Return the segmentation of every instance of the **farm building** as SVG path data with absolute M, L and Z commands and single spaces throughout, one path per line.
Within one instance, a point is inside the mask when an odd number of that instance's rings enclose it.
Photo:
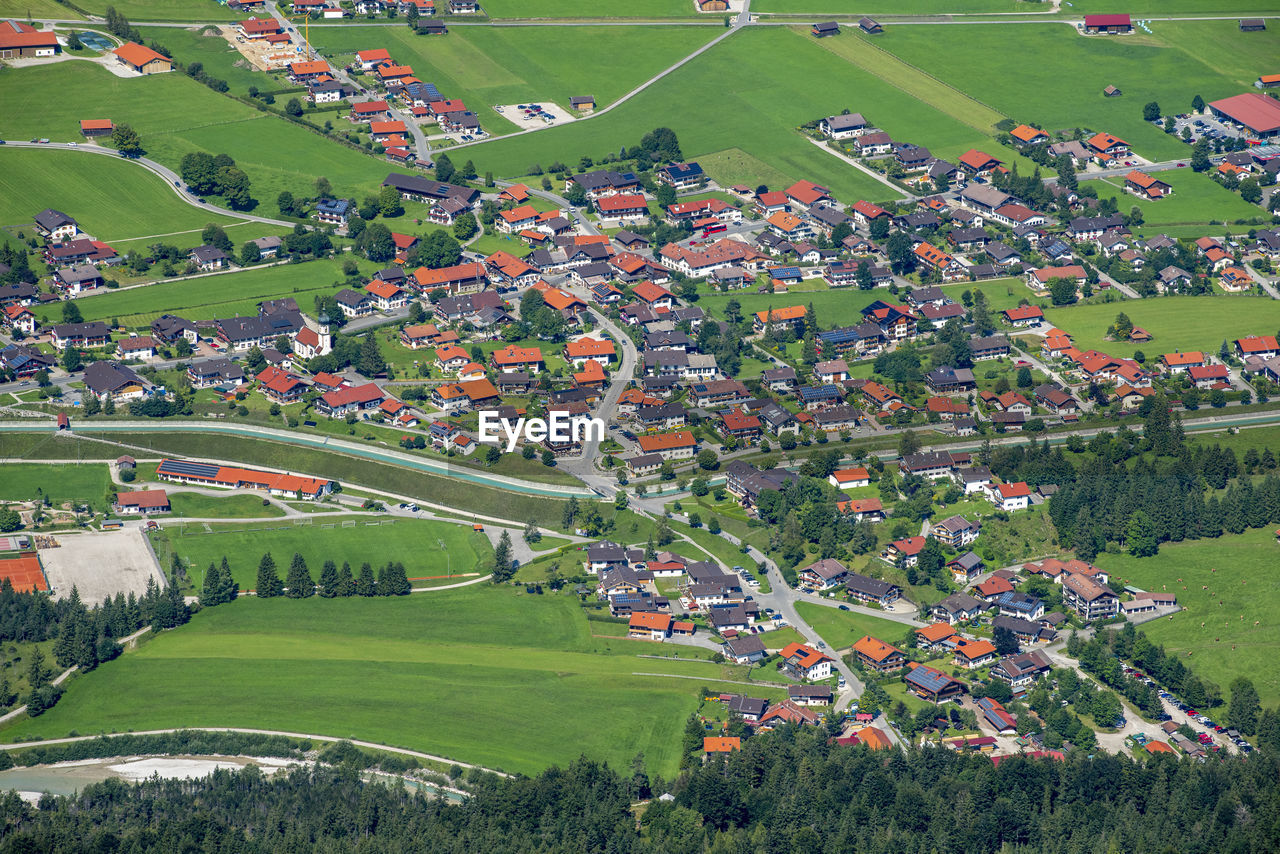
M 148 47 L 132 42 L 127 42 L 112 52 L 119 62 L 138 73 L 146 75 L 172 71 L 172 64 L 171 60 Z
M 1086 15 L 1084 19 L 1084 29 L 1086 33 L 1095 34 L 1118 34 L 1131 33 L 1133 29 L 1132 21 L 1128 14 L 1096 14 L 1094 15 Z

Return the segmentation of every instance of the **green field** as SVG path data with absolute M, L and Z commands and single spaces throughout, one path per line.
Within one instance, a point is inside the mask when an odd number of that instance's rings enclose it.
M 1110 554 L 1099 555 L 1095 563 L 1110 572 L 1114 583 L 1176 594 L 1184 610 L 1167 619 L 1154 620 L 1139 627 L 1153 640 L 1176 654 L 1191 669 L 1220 686 L 1225 698 L 1230 681 L 1240 674 L 1252 679 L 1264 706 L 1274 706 L 1280 698 L 1280 628 L 1277 624 L 1277 609 L 1280 605 L 1280 581 L 1274 569 L 1280 564 L 1280 547 L 1272 530 L 1263 529 L 1217 538 L 1161 546 L 1159 554 L 1149 559 Z
M 1154 176 L 1175 188 L 1172 196 L 1157 200 L 1141 199 L 1124 191 L 1124 178 L 1118 177 L 1081 182 L 1081 186 L 1092 186 L 1101 198 L 1111 197 L 1116 199 L 1119 211 L 1127 211 L 1135 205 L 1142 210 L 1146 228 L 1170 225 L 1203 224 L 1244 219 L 1266 215 L 1262 208 L 1244 201 L 1239 194 L 1228 190 L 1211 179 L 1207 173 L 1194 173 L 1189 168 L 1156 172 Z
M 182 29 L 170 27 L 138 27 L 148 42 L 153 41 L 167 47 L 178 60 L 186 64 L 196 61 L 202 63 L 205 72 L 228 83 L 231 91 L 240 95 L 246 95 L 249 86 L 255 86 L 264 92 L 290 86 L 284 76 L 272 76 L 252 68 L 238 51 L 228 43 L 215 28 L 200 28 Z M 280 104 L 288 100 L 277 95 Z
M 118 317 L 125 326 L 149 326 L 151 320 L 164 313 L 176 313 L 193 320 L 203 320 L 240 314 L 256 314 L 256 304 L 264 299 L 293 296 L 304 311 L 310 310 L 315 295 L 327 295 L 343 288 L 340 263 L 329 259 L 254 269 L 191 280 L 166 282 L 78 299 L 77 303 L 86 321 Z M 365 261 L 366 272 L 371 272 L 378 266 Z
M 466 149 L 481 171 L 490 169 L 499 175 L 524 175 L 530 163 L 574 162 L 582 153 L 595 157 L 634 143 L 654 126 L 666 124 L 678 133 L 684 155 L 691 159 L 736 149 L 768 166 L 765 175 L 751 171 L 752 160 L 738 156 L 732 172 L 721 172 L 716 157 L 702 164 L 718 180 L 728 183 L 810 179 L 831 187 L 842 199 L 884 199 L 887 188 L 806 140 L 796 128 L 846 108 L 861 112 L 899 139 L 914 141 L 945 157 L 954 157 L 973 147 L 995 147 L 991 136 L 913 98 L 820 45 L 802 28 L 758 27 L 739 32 L 603 117 L 514 139 L 496 141 Z
M 29 225 L 38 211 L 51 207 L 65 212 L 76 219 L 82 228 L 98 239 L 111 243 L 192 229 L 199 230 L 211 222 L 226 226 L 239 220 L 202 211 L 183 202 L 156 174 L 123 159 L 58 150 L 0 148 L 0 226 Z
M 94 673 L 73 680 L 58 706 L 39 718 L 23 720 L 4 733 L 4 738 L 179 726 L 238 726 L 272 728 L 357 738 L 422 750 L 509 771 L 531 774 L 553 763 L 565 764 L 584 754 L 622 768 L 641 750 L 650 773 L 674 775 L 682 729 L 703 685 L 735 690 L 717 678 L 743 678 L 746 668 L 713 665 L 705 661 L 639 659 L 635 655 L 679 652 L 682 658 L 708 654 L 638 641 L 593 637 L 573 596 L 530 596 L 481 584 L 470 588 L 383 599 L 243 600 L 198 614 L 189 626 L 164 634 Z M 636 676 L 637 672 L 691 676 L 695 679 Z
M 351 563 L 355 573 L 366 560 L 376 568 L 390 561 L 403 562 L 410 579 L 475 572 L 488 573 L 492 550 L 487 538 L 458 523 L 397 518 L 392 524 L 380 524 L 388 519 L 343 516 L 307 519 L 303 525 L 294 520 L 275 520 L 265 523 L 233 524 L 210 523 L 211 534 L 204 524 L 168 525 L 157 538 L 157 554 L 177 553 L 191 568 L 190 574 L 197 589 L 210 562 L 219 562 L 226 555 L 241 589 L 255 589 L 258 563 L 263 553 L 272 553 L 283 577 L 294 552 L 301 553 L 316 579 L 325 560 Z
M 106 465 L 93 464 L 73 465 L 61 465 L 56 468 L 43 464 L 12 463 L 0 466 L 0 499 L 15 500 L 32 500 L 42 495 L 48 498 L 55 507 L 66 501 L 89 504 L 100 510 L 105 508 L 106 503 L 105 496 L 113 489 Z
M 366 486 L 453 508 L 458 515 L 491 514 L 517 521 L 535 520 L 542 527 L 560 529 L 563 502 L 543 496 L 526 495 L 478 485 L 456 478 L 448 478 L 386 463 L 380 463 L 328 450 L 224 434 L 166 432 L 162 433 L 94 433 L 95 437 L 147 448 L 152 456 L 163 453 L 204 458 L 226 459 L 249 465 L 258 465 L 334 479 L 345 485 Z M 613 518 L 612 506 L 601 503 L 598 508 L 605 519 Z M 644 540 L 646 535 L 624 532 L 617 536 L 630 536 L 632 542 Z M 37 444 L 37 453 L 46 447 Z
M 486 0 L 481 9 L 494 19 L 517 18 L 566 18 L 570 19 L 591 18 L 665 18 L 694 17 L 715 20 L 716 16 L 701 15 L 697 13 L 692 0 L 637 0 L 633 2 L 585 7 L 573 0 L 535 0 L 529 3 L 518 0 Z
M 29 17 L 39 19 L 49 18 L 64 19 L 70 19 L 83 17 L 72 9 L 62 5 L 54 0 L 0 0 L 0 19 L 12 19 L 25 20 Z
M 893 645 L 898 645 L 911 627 L 905 624 L 853 611 L 842 611 L 837 608 L 801 601 L 796 603 L 797 612 L 821 637 L 832 650 L 844 650 L 865 635 L 870 635 Z
M 845 0 L 755 0 L 751 6 L 751 13 L 783 15 L 827 15 L 852 20 L 862 15 L 926 15 L 949 14 L 1032 12 L 1048 10 L 1045 4 L 1015 0 L 955 0 L 941 6 L 934 0 L 859 0 L 852 2 Z
M 1217 354 L 1223 340 L 1229 341 L 1251 334 L 1272 335 L 1280 326 L 1280 302 L 1261 297 L 1165 296 L 1117 304 L 1084 305 L 1050 309 L 1044 313 L 1050 324 L 1072 334 L 1074 346 L 1081 350 L 1096 349 L 1114 356 L 1131 357 L 1136 350 L 1141 350 L 1153 360 L 1161 354 L 1178 350 L 1200 350 Z M 1139 344 L 1104 340 L 1106 331 L 1120 311 L 1124 311 L 1134 323 L 1151 333 L 1153 340 Z
M 704 294 L 698 303 L 707 311 L 723 319 L 726 304 L 732 299 L 740 303 L 742 315 L 749 318 L 754 312 L 782 308 L 794 305 L 813 305 L 820 324 L 824 329 L 854 324 L 862 322 L 861 310 L 878 299 L 890 296 L 884 291 L 863 291 L 856 288 L 840 288 L 816 291 L 781 294 L 757 294 L 752 289 L 723 293 Z
M 76 4 L 92 14 L 99 16 L 105 15 L 106 9 L 113 6 L 120 13 L 134 22 L 147 20 L 156 21 L 224 21 L 240 19 L 242 15 L 213 0 L 76 0 Z
M 140 135 L 148 157 L 176 169 L 183 155 L 195 151 L 230 154 L 250 177 L 252 196 L 261 202 L 262 214 L 275 214 L 274 198 L 284 189 L 309 197 L 316 176 L 329 177 L 336 193 L 361 195 L 376 188 L 389 171 L 384 160 L 354 150 L 220 94 L 179 73 L 120 79 L 99 66 L 85 62 L 63 62 L 8 71 L 8 83 L 0 89 L 0 136 L 17 139 L 44 136 L 61 141 L 78 140 L 80 118 L 107 118 L 132 125 Z M 48 98 L 48 92 L 60 92 L 59 98 Z
M 411 65 L 419 78 L 435 83 L 444 96 L 462 99 L 491 134 L 514 132 L 518 128 L 491 108 L 495 105 L 548 101 L 567 107 L 572 96 L 591 94 L 600 108 L 719 34 L 715 29 L 696 27 L 470 27 L 453 30 L 446 40 L 417 37 L 404 28 L 334 28 L 318 31 L 314 42 L 325 55 L 350 54 L 373 47 L 386 47 L 397 61 Z M 619 64 L 618 56 L 627 56 L 626 64 Z M 601 68 L 610 68 L 609 74 L 598 73 Z M 456 157 L 459 166 L 466 157 Z M 561 159 L 569 161 L 568 152 Z
M 1114 38 L 1083 38 L 1066 26 L 1029 26 L 965 25 L 962 38 L 952 38 L 954 27 L 909 26 L 888 28 L 875 44 L 924 69 L 1021 122 L 1034 122 L 1049 130 L 1079 126 L 1108 131 L 1127 140 L 1138 153 L 1156 160 L 1189 156 L 1188 147 L 1142 120 L 1142 105 L 1154 100 L 1173 112 L 1188 109 L 1196 93 L 1209 101 L 1241 92 L 1241 81 L 1221 72 L 1204 56 L 1231 50 L 1254 34 L 1236 32 L 1233 38 L 1222 37 L 1213 50 L 1205 50 L 1193 31 L 1186 33 L 1187 50 L 1171 47 L 1159 38 L 1163 22 L 1154 23 L 1155 36 L 1137 35 Z M 1124 95 L 1106 99 L 1101 93 L 1108 84 L 1119 87 Z M 1027 61 L 1031 57 L 1052 57 L 1052 61 Z M 1261 72 L 1260 68 L 1251 74 L 1248 84 Z
M 169 496 L 174 516 L 197 518 L 241 518 L 245 519 L 281 517 L 285 512 L 275 505 L 265 504 L 258 496 L 241 493 L 230 493 L 224 496 L 213 496 L 188 492 L 171 492 Z

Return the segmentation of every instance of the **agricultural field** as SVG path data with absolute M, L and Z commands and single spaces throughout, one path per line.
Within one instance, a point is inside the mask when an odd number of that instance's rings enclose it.
M 852 20 L 861 15 L 890 15 L 897 16 L 920 15 L 935 15 L 940 13 L 940 6 L 933 0 L 864 0 L 853 4 L 838 0 L 755 0 L 751 6 L 752 14 L 760 13 L 766 15 L 824 15 L 836 17 L 840 20 Z M 1043 4 L 1018 0 L 956 0 L 945 4 L 945 14 L 1003 13 L 1022 12 L 1035 13 L 1047 9 Z
M 1179 350 L 1200 350 L 1216 354 L 1224 340 L 1228 342 L 1248 334 L 1270 335 L 1280 328 L 1280 303 L 1263 297 L 1165 296 L 1121 303 L 1071 306 L 1046 310 L 1045 315 L 1049 323 L 1071 334 L 1078 350 L 1095 349 L 1117 356 L 1131 357 L 1135 351 L 1141 350 L 1153 360 L 1163 353 Z M 1120 311 L 1125 312 L 1135 324 L 1150 332 L 1154 339 L 1142 343 L 1106 341 L 1105 333 Z
M 1156 200 L 1141 199 L 1124 191 L 1124 176 L 1080 182 L 1081 187 L 1092 186 L 1101 198 L 1111 197 L 1116 199 L 1119 210 L 1127 212 L 1134 206 L 1141 208 L 1146 228 L 1156 228 L 1167 225 L 1205 224 L 1266 216 L 1262 208 L 1244 201 L 1239 194 L 1228 190 L 1214 181 L 1205 173 L 1196 173 L 1187 168 L 1154 173 L 1156 177 L 1174 187 L 1172 196 Z
M 1202 62 L 1238 83 L 1243 90 L 1252 89 L 1258 75 L 1270 73 L 1280 55 L 1280 30 L 1272 27 L 1260 32 L 1240 33 L 1237 20 L 1213 20 L 1209 21 L 1161 21 L 1151 25 L 1157 37 L 1171 46 Z M 1264 0 L 1233 0 L 1228 4 L 1232 9 L 1275 12 L 1275 7 Z M 1171 0 L 1159 3 L 1163 14 L 1169 11 L 1166 7 L 1185 2 L 1209 5 L 1208 0 Z M 1190 106 L 1177 105 L 1180 112 Z
M 58 706 L 39 718 L 23 720 L 3 733 L 5 738 L 177 726 L 237 726 L 274 728 L 364 739 L 417 749 L 526 775 L 584 754 L 621 768 L 641 751 L 651 774 L 675 774 L 681 731 L 703 685 L 732 690 L 717 679 L 743 679 L 748 669 L 698 661 L 707 651 L 678 649 L 683 660 L 638 659 L 639 654 L 674 652 L 645 642 L 593 637 L 574 596 L 536 596 L 479 586 L 386 599 L 243 600 L 202 612 L 187 626 L 161 635 L 118 660 L 72 682 Z
M 433 82 L 446 97 L 462 99 L 492 135 L 515 131 L 517 127 L 491 108 L 495 105 L 548 101 L 568 107 L 571 96 L 593 94 L 600 109 L 720 33 L 714 29 L 694 27 L 653 27 L 601 28 L 583 27 L 461 27 L 442 40 L 415 36 L 406 28 L 334 28 L 317 31 L 314 43 L 327 56 L 349 55 L 371 47 L 386 47 L 397 61 L 411 65 L 420 79 Z M 459 166 L 471 153 L 452 155 Z M 629 56 L 626 66 L 618 67 L 617 56 Z M 601 68 L 613 69 L 610 74 L 599 74 Z M 558 158 L 569 162 L 570 151 Z
M 1208 101 L 1239 93 L 1242 83 L 1204 60 L 1201 50 L 1189 53 L 1160 39 L 1162 22 L 1155 22 L 1155 36 L 1138 35 L 1115 38 L 1084 38 L 1067 26 L 1028 26 L 1016 28 L 1017 47 L 1011 51 L 1009 26 L 975 25 L 965 27 L 964 38 L 948 38 L 945 27 L 916 26 L 890 27 L 874 41 L 880 47 L 958 87 L 1020 122 L 1034 122 L 1050 130 L 1075 126 L 1108 131 L 1128 141 L 1138 154 L 1157 160 L 1189 156 L 1188 147 L 1142 119 L 1142 105 L 1154 100 L 1172 112 L 1188 109 L 1196 93 Z M 1234 40 L 1223 39 L 1219 46 L 1228 51 L 1253 35 L 1236 31 Z M 1105 98 L 1101 91 L 1112 84 L 1124 92 L 1120 98 Z M 1027 56 L 1054 57 L 1052 62 L 1026 62 Z
M 169 49 L 177 59 L 185 64 L 199 61 L 210 76 L 227 81 L 231 92 L 242 96 L 247 95 L 248 86 L 254 86 L 263 91 L 272 91 L 291 86 L 283 74 L 274 76 L 255 70 L 234 47 L 226 41 L 215 26 L 192 27 L 187 29 L 139 26 L 139 30 L 148 42 L 154 41 Z M 288 99 L 278 95 L 278 104 L 283 104 Z M 297 87 L 304 97 L 305 87 Z
M 11 70 L 9 84 L 0 89 L 0 136 L 15 138 L 46 136 L 57 141 L 79 140 L 79 120 L 86 117 L 110 118 L 117 123 L 128 123 L 139 133 L 148 157 L 177 170 L 183 155 L 195 151 L 230 154 L 250 178 L 252 196 L 259 201 L 260 213 L 274 215 L 276 195 L 286 189 L 300 196 L 310 196 L 316 176 L 329 177 L 336 193 L 360 196 L 377 188 L 390 170 L 382 159 L 351 149 L 211 90 L 178 72 L 122 80 L 94 63 L 64 62 Z M 64 95 L 50 100 L 45 93 L 54 90 Z
M 301 553 L 316 578 L 325 560 L 350 563 L 357 574 L 363 561 L 372 563 L 375 569 L 389 561 L 403 562 L 410 579 L 488 571 L 485 561 L 491 559 L 492 549 L 487 538 L 466 525 L 438 521 L 347 516 L 321 517 L 314 519 L 272 521 L 268 523 L 230 524 L 210 523 L 211 534 L 203 524 L 167 525 L 155 538 L 158 553 L 167 567 L 168 555 L 176 552 L 190 568 L 189 575 L 198 590 L 209 563 L 228 557 L 234 577 L 243 589 L 254 590 L 259 560 L 264 553 L 272 553 L 282 578 L 294 553 Z
M 76 4 L 95 16 L 104 16 L 108 7 L 113 7 L 132 22 L 145 21 L 226 21 L 240 19 L 242 15 L 213 0 L 76 0 Z
M 639 0 L 625 4 L 585 7 L 573 0 L 536 0 L 532 3 L 519 0 L 486 0 L 481 9 L 493 19 L 530 19 L 549 18 L 572 19 L 597 18 L 631 18 L 638 19 L 695 17 L 702 20 L 718 20 L 721 15 L 702 15 L 697 13 L 692 0 Z
M 340 264 L 336 261 L 318 260 L 301 263 L 251 269 L 190 280 L 166 282 L 76 299 L 85 321 L 119 318 L 126 327 L 147 327 L 154 318 L 164 313 L 179 313 L 192 320 L 202 320 L 256 312 L 256 304 L 264 299 L 292 296 L 304 311 L 310 308 L 315 296 L 332 294 L 344 287 Z M 362 271 L 370 275 L 379 265 L 364 261 Z
M 1184 610 L 1168 618 L 1145 623 L 1139 628 L 1153 640 L 1179 656 L 1190 669 L 1219 686 L 1226 697 L 1229 683 L 1240 674 L 1252 679 L 1264 706 L 1274 706 L 1280 698 L 1280 669 L 1275 665 L 1280 652 L 1280 632 L 1275 621 L 1280 601 L 1280 583 L 1274 570 L 1280 560 L 1280 547 L 1272 530 L 1262 529 L 1218 538 L 1161 545 L 1159 555 L 1145 559 L 1110 553 L 1099 555 L 1094 563 L 1110 572 L 1114 583 L 1176 594 Z
M 36 19 L 54 18 L 59 19 L 77 19 L 82 17 L 76 11 L 53 0 L 0 0 L 0 19 L 14 19 L 25 20 L 29 17 Z
M 7 463 L 0 467 L 0 500 L 32 500 L 44 495 L 55 507 L 66 501 L 89 504 L 99 510 L 106 510 L 106 495 L 113 489 L 106 465 L 93 464 L 52 466 L 38 463 Z
M 955 157 L 972 147 L 995 147 L 991 132 L 982 132 L 916 100 L 814 41 L 803 28 L 761 27 L 739 32 L 603 117 L 510 140 L 498 140 L 465 149 L 481 171 L 492 170 L 497 175 L 524 175 L 531 163 L 574 162 L 581 154 L 597 157 L 634 143 L 655 126 L 665 123 L 678 133 L 684 155 L 690 159 L 735 149 L 763 163 L 789 183 L 802 177 L 824 184 L 842 198 L 882 200 L 893 192 L 807 140 L 796 128 L 846 108 L 862 112 L 896 138 L 914 141 L 943 156 Z M 728 175 L 717 172 L 715 157 L 709 174 L 723 182 L 761 183 L 748 167 L 753 161 L 736 155 L 736 169 Z M 734 79 L 732 91 L 724 89 L 724 79 Z
M 240 220 L 199 210 L 182 201 L 160 177 L 136 164 L 117 158 L 60 150 L 0 148 L 0 227 L 31 225 L 34 215 L 48 206 L 72 215 L 83 229 L 97 238 L 112 244 L 133 239 L 166 237 L 185 230 L 198 231 L 210 223 L 227 226 Z
M 832 650 L 843 650 L 849 648 L 864 635 L 870 635 L 897 646 L 910 629 L 909 625 L 855 611 L 842 611 L 834 607 L 799 601 L 796 605 L 797 612 L 820 636 Z

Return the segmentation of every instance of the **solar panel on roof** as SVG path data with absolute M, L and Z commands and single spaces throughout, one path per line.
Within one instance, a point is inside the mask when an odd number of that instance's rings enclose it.
M 157 469 L 157 474 L 170 474 L 184 476 L 190 476 L 206 478 L 215 478 L 221 467 L 214 464 L 176 460 L 164 460 Z
M 908 681 L 932 692 L 940 691 L 950 682 L 950 678 L 940 672 L 924 666 L 919 666 L 906 676 Z

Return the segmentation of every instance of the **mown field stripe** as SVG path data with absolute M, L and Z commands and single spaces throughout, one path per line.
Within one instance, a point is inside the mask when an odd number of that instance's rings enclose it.
M 908 95 L 985 134 L 990 134 L 996 124 L 1007 117 L 996 109 L 975 99 L 958 89 L 864 39 L 839 37 L 816 40 L 818 46 L 866 71 Z

